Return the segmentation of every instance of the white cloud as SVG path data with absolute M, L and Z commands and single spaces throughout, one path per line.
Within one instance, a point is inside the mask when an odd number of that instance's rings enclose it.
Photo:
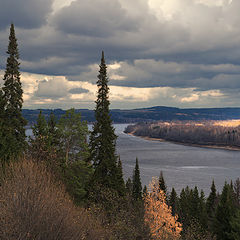
M 199 95 L 197 94 L 191 94 L 189 97 L 185 97 L 180 100 L 182 103 L 189 102 L 187 103 L 191 102 L 194 102 L 198 100 L 199 100 Z

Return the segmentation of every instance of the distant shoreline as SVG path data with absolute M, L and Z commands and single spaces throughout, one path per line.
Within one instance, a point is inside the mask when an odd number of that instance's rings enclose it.
M 219 149 L 231 151 L 240 151 L 240 147 L 225 146 L 211 145 L 196 144 L 192 143 L 186 143 L 174 141 L 162 139 L 160 138 L 153 138 L 145 136 L 138 136 L 133 134 L 135 133 L 125 133 L 132 136 L 139 137 L 146 140 L 151 141 L 167 142 L 181 145 L 188 146 L 204 148 Z

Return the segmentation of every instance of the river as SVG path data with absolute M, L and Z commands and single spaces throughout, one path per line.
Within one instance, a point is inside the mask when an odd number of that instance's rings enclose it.
M 120 155 L 123 167 L 124 178 L 126 179 L 132 175 L 135 164 L 136 156 L 139 161 L 142 185 L 147 185 L 153 176 L 158 176 L 162 170 L 169 192 L 173 186 L 178 193 L 187 185 L 191 187 L 197 186 L 199 189 L 203 189 L 207 196 L 209 193 L 212 180 L 214 179 L 217 190 L 221 191 L 225 181 L 236 180 L 240 175 L 240 151 L 234 151 L 187 146 L 168 142 L 163 142 L 146 140 L 142 138 L 129 135 L 122 133 L 128 124 L 114 124 L 115 131 L 118 136 L 117 143 L 117 154 Z M 31 135 L 31 130 L 27 129 L 27 135 Z
M 121 158 L 123 166 L 124 177 L 126 178 L 133 175 L 132 174 L 135 164 L 136 157 L 138 157 L 141 175 L 142 184 L 147 186 L 153 175 L 158 177 L 162 170 L 169 192 L 173 186 L 179 194 L 182 188 L 188 186 L 192 187 L 196 186 L 200 189 L 203 189 L 205 194 L 209 195 L 212 180 L 214 179 L 217 190 L 221 191 L 225 181 L 236 180 L 240 175 L 240 151 L 233 151 L 218 149 L 205 148 L 188 146 L 166 142 L 154 141 L 146 140 L 142 138 L 129 135 L 122 132 L 128 124 L 116 124 L 115 127 L 116 134 L 118 135 L 117 146 L 117 152 Z

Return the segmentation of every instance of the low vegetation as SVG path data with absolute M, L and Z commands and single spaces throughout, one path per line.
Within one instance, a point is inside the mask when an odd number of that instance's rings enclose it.
M 25 159 L 13 164 L 6 169 L 3 183 L 0 187 L 0 239 L 4 240 L 29 239 L 44 240 L 42 239 L 55 240 L 70 240 L 85 239 L 94 240 L 109 238 L 110 234 L 101 224 L 99 220 L 97 220 L 96 216 L 92 217 L 90 213 L 83 208 L 76 207 L 66 192 L 63 184 L 55 180 L 51 173 L 47 170 L 45 165 Z

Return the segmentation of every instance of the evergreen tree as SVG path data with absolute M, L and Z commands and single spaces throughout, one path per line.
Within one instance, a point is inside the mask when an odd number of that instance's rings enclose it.
M 143 198 L 145 198 L 147 196 L 148 192 L 147 186 L 145 185 L 144 184 L 143 193 Z
M 214 230 L 213 229 L 213 225 L 215 217 L 216 210 L 217 204 L 217 196 L 215 184 L 213 179 L 211 187 L 211 191 L 208 198 L 207 199 L 206 204 L 206 208 L 208 219 L 208 226 L 210 231 Z
M 165 194 L 167 194 L 167 187 L 165 183 L 164 176 L 163 178 L 163 173 L 161 170 L 159 178 L 159 190 L 160 188 L 163 192 L 164 191 Z
M 4 108 L 5 104 L 4 101 L 3 92 L 1 88 L 0 89 L 0 123 L 4 122 L 3 121 L 4 113 Z
M 199 201 L 199 221 L 203 229 L 206 230 L 207 228 L 207 220 L 208 216 L 207 218 L 206 204 L 205 195 L 202 189 L 201 191 Z
M 195 186 L 194 190 L 192 192 L 191 201 L 190 199 L 191 205 L 191 217 L 197 219 L 199 219 L 200 214 L 199 203 L 200 203 L 199 199 L 199 195 L 198 188 Z
M 235 214 L 233 218 L 232 218 L 230 222 L 231 228 L 231 233 L 229 234 L 229 238 L 235 240 L 240 240 L 240 209 L 238 209 Z
M 236 196 L 236 201 L 239 207 L 240 205 L 240 179 L 238 178 L 237 178 L 234 184 L 234 192 Z
M 119 156 L 117 167 L 118 172 L 117 170 L 118 187 L 118 191 L 121 196 L 125 195 L 126 191 L 126 189 L 123 177 L 122 167 L 122 163 L 120 158 Z
M 232 231 L 232 227 L 230 223 L 235 213 L 236 207 L 235 209 L 234 203 L 233 194 L 231 186 L 225 182 L 225 184 L 223 188 L 219 203 L 216 210 L 216 216 L 214 224 L 214 228 L 216 236 L 217 236 L 217 240 L 223 240 L 221 239 L 228 240 L 233 240 L 233 239 L 230 235 Z
M 142 186 L 140 177 L 140 173 L 138 161 L 138 158 L 136 158 L 136 162 L 135 167 L 133 174 L 133 184 L 132 195 L 135 200 L 141 200 L 142 198 Z
M 119 182 L 118 176 L 117 157 L 115 153 L 116 141 L 117 137 L 115 134 L 114 129 L 112 125 L 112 121 L 110 117 L 109 104 L 110 106 L 109 97 L 109 92 L 107 72 L 107 68 L 104 57 L 103 51 L 101 61 L 97 84 L 98 89 L 98 93 L 96 102 L 95 115 L 96 121 L 93 126 L 93 129 L 90 136 L 90 158 L 93 163 L 94 169 L 95 169 L 92 181 L 92 185 L 102 185 L 103 187 L 110 188 L 117 191 L 117 192 L 121 192 L 121 187 L 118 186 Z
M 172 214 L 174 217 L 177 213 L 178 209 L 178 199 L 177 194 L 174 188 L 173 187 L 169 198 L 169 207 L 170 205 L 172 210 Z
M 75 204 L 80 205 L 84 203 L 86 199 L 88 189 L 90 180 L 93 173 L 93 171 L 92 167 L 88 162 L 80 160 L 78 160 L 66 165 L 68 166 L 64 165 L 63 168 L 62 178 L 65 185 L 67 191 L 73 199 L 75 203 Z
M 208 198 L 207 197 L 206 207 L 208 215 L 209 216 L 213 216 L 214 212 L 215 214 L 216 203 L 217 197 L 215 184 L 213 179 L 211 187 L 211 191 Z
M 132 188 L 133 186 L 131 178 L 129 177 L 126 182 L 126 190 L 128 194 L 132 195 Z
M 3 91 L 4 113 L 4 126 L 2 136 L 3 134 L 3 145 L 1 145 L 0 154 L 3 161 L 7 162 L 11 159 L 17 158 L 24 152 L 26 145 L 25 137 L 26 139 L 25 130 L 26 121 L 22 115 L 23 95 L 22 84 L 21 86 L 19 67 L 20 63 L 18 61 L 19 57 L 17 40 L 15 36 L 14 24 L 11 23 L 8 49 L 7 53 L 8 55 L 5 73 L 3 78 L 4 82 Z
M 0 150 L 2 150 L 4 146 L 2 145 L 3 143 L 3 137 L 4 135 L 3 136 L 4 132 L 3 130 L 4 124 L 4 108 L 5 104 L 4 103 L 3 92 L 1 88 L 0 89 Z
M 179 199 L 179 217 L 182 223 L 183 223 L 183 226 L 184 232 L 191 223 L 192 221 L 192 206 L 193 192 L 191 188 L 191 191 L 188 185 L 186 188 L 181 191 Z

